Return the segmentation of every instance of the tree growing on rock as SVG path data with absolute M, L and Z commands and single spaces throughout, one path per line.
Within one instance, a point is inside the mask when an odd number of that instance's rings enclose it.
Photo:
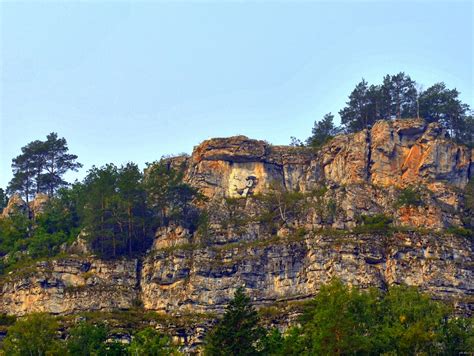
M 38 192 L 46 193 L 51 197 L 60 188 L 69 184 L 63 178 L 66 172 L 71 171 L 77 171 L 82 165 L 77 162 L 77 156 L 68 153 L 67 141 L 63 138 L 58 138 L 57 133 L 50 133 L 45 141 L 36 140 L 29 143 L 21 149 L 23 152 L 12 160 L 13 177 L 8 186 L 8 192 L 12 194 L 16 192 L 20 193 L 27 201 Z
M 338 128 L 334 125 L 334 115 L 331 113 L 327 113 L 323 118 L 323 119 L 319 121 L 315 121 L 312 131 L 312 135 L 306 140 L 306 145 L 317 148 L 320 147 L 326 143 L 339 132 Z
M 44 186 L 47 193 L 51 196 L 61 187 L 66 186 L 68 183 L 62 178 L 67 171 L 77 171 L 83 165 L 75 161 L 78 159 L 77 155 L 68 153 L 69 150 L 65 138 L 58 138 L 58 134 L 53 132 L 48 135 L 46 140 L 43 144 L 44 148 L 40 151 L 44 159 L 44 172 L 41 176 L 40 181 Z
M 193 201 L 200 201 L 204 199 L 197 189 L 192 187 L 183 181 L 183 173 L 171 167 L 163 161 L 148 164 L 145 172 L 144 185 L 146 190 L 148 206 L 153 210 L 155 215 L 160 219 L 160 225 L 165 226 L 173 222 L 181 224 L 188 228 L 194 229 L 196 227 L 198 216 L 193 205 Z

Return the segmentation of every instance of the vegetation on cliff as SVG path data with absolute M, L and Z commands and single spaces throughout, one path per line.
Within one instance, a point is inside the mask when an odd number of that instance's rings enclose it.
M 459 92 L 455 89 L 448 89 L 443 82 L 437 83 L 423 91 L 417 83 L 405 73 L 401 72 L 397 74 L 384 76 L 382 83 L 377 85 L 369 85 L 364 79 L 355 86 L 349 97 L 345 107 L 339 111 L 342 126 L 338 127 L 334 124 L 334 116 L 330 113 L 326 114 L 323 119 L 315 122 L 312 130 L 312 134 L 306 141 L 306 145 L 318 148 L 339 132 L 353 133 L 373 126 L 376 121 L 397 118 L 422 118 L 429 122 L 439 122 L 457 142 L 473 147 L 474 143 L 474 119 L 468 105 L 459 100 Z M 304 143 L 292 137 L 292 144 L 299 147 Z
M 385 293 L 375 289 L 363 291 L 335 280 L 322 287 L 314 299 L 304 303 L 297 324 L 282 331 L 269 326 L 274 315 L 268 315 L 255 309 L 243 288 L 238 288 L 225 313 L 207 334 L 203 347 L 204 355 L 335 355 L 356 354 L 373 355 L 386 354 L 407 355 L 430 354 L 455 355 L 472 350 L 474 346 L 474 337 L 472 319 L 453 316 L 449 307 L 442 302 L 434 301 L 427 295 L 421 293 L 414 287 L 392 286 Z M 14 321 L 4 318 L 0 320 L 7 325 L 7 336 L 0 345 L 5 355 L 164 355 L 179 354 L 180 345 L 172 342 L 170 337 L 160 333 L 154 328 L 142 323 L 140 327 L 124 319 L 122 331 L 113 330 L 111 321 L 105 314 L 99 318 L 91 318 L 86 314 L 80 317 L 68 318 L 73 323 L 66 327 L 65 319 L 44 314 L 34 314 Z M 122 337 L 130 334 L 132 339 Z M 127 342 L 120 342 L 120 337 Z

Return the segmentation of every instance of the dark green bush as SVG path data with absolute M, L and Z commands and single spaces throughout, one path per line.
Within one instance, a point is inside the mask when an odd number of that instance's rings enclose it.
M 395 204 L 395 208 L 399 208 L 403 206 L 412 206 L 416 207 L 418 206 L 422 206 L 423 204 L 421 193 L 419 188 L 411 186 L 405 188 L 401 191 Z
M 391 230 L 391 226 L 393 219 L 389 217 L 384 214 L 378 214 L 374 215 L 362 215 L 359 219 L 359 221 L 362 225 L 357 226 L 352 232 L 358 233 L 381 232 L 388 232 Z

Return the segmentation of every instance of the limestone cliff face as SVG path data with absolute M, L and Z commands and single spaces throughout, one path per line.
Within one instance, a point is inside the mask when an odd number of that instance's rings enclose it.
M 137 297 L 137 260 L 129 260 L 105 261 L 89 257 L 72 256 L 68 258 L 42 262 L 2 277 L 0 281 L 0 312 L 18 315 L 22 315 L 34 312 L 47 312 L 57 314 L 67 314 L 76 312 L 130 308 Z
M 238 285 L 245 285 L 256 306 L 273 304 L 278 301 L 300 300 L 314 296 L 321 284 L 336 276 L 347 283 L 363 288 L 374 286 L 382 288 L 392 284 L 404 284 L 415 285 L 441 299 L 454 301 L 459 308 L 469 312 L 473 310 L 472 297 L 474 290 L 472 263 L 472 247 L 467 240 L 450 236 L 441 237 L 430 235 L 400 234 L 392 236 L 355 235 L 335 236 L 311 234 L 301 237 L 271 238 L 256 243 L 170 251 L 157 251 L 145 259 L 141 278 L 142 298 L 145 308 L 154 310 L 170 312 L 177 311 L 222 311 Z
M 371 130 L 364 130 L 354 134 L 340 135 L 333 139 L 318 152 L 303 148 L 282 146 L 271 146 L 263 141 L 251 140 L 243 136 L 239 136 L 223 139 L 211 139 L 196 147 L 191 158 L 185 162 L 188 180 L 209 196 L 219 195 L 235 197 L 241 196 L 249 177 L 255 177 L 252 189 L 255 193 L 261 192 L 271 184 L 281 184 L 290 190 L 298 189 L 302 191 L 313 189 L 316 182 L 324 181 L 328 184 L 345 185 L 368 183 L 383 187 L 395 186 L 400 187 L 415 184 L 426 184 L 437 182 L 463 189 L 474 172 L 473 158 L 474 150 L 456 144 L 449 140 L 445 131 L 436 123 L 426 124 L 423 120 L 411 119 L 378 121 Z
M 309 192 L 322 186 L 330 188 L 341 211 L 331 225 L 337 228 L 349 228 L 355 225 L 356 211 L 363 214 L 384 213 L 394 216 L 398 225 L 439 228 L 460 224 L 463 213 L 460 189 L 464 188 L 474 173 L 474 150 L 453 143 L 437 123 L 427 124 L 422 120 L 408 120 L 378 121 L 371 130 L 364 130 L 354 134 L 337 136 L 320 150 L 316 152 L 306 148 L 274 146 L 242 136 L 204 141 L 184 163 L 187 180 L 211 199 L 226 197 L 243 197 L 264 192 L 275 186 L 291 191 Z M 424 187 L 424 207 L 415 209 L 393 208 L 399 190 L 410 186 Z M 313 220 L 321 219 L 316 215 Z M 356 188 L 363 185 L 363 190 Z
M 474 277 L 472 240 L 443 232 L 445 227 L 461 225 L 467 214 L 464 204 L 463 189 L 474 174 L 473 150 L 451 142 L 438 126 L 418 120 L 379 121 L 373 128 L 354 134 L 337 136 L 318 151 L 305 148 L 276 146 L 241 136 L 208 140 L 197 146 L 191 156 L 169 159 L 169 164 L 184 171 L 186 181 L 201 190 L 209 199 L 204 205 L 210 218 L 205 230 L 190 231 L 178 225 L 159 229 L 152 249 L 139 260 L 102 261 L 92 257 L 74 257 L 45 262 L 2 278 L 0 282 L 0 312 L 20 315 L 35 311 L 65 314 L 89 310 L 127 309 L 139 302 L 146 309 L 171 313 L 182 312 L 220 312 L 239 286 L 244 285 L 258 307 L 280 301 L 301 300 L 315 295 L 321 284 L 336 276 L 350 284 L 365 287 L 405 283 L 419 286 L 437 298 L 452 300 L 465 314 L 473 311 Z M 297 204 L 298 214 L 287 214 L 278 222 L 264 220 L 265 204 L 258 197 L 270 191 L 299 191 L 302 197 Z M 347 232 L 360 223 L 361 217 L 382 214 L 394 218 L 394 225 L 421 230 L 392 233 L 380 232 Z M 396 205 L 402 188 L 419 186 L 420 205 Z

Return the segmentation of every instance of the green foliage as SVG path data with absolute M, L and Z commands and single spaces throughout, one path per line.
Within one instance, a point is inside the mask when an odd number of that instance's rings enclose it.
M 446 231 L 447 232 L 460 237 L 469 238 L 474 238 L 474 231 L 471 229 L 466 228 L 457 226 L 451 226 L 453 227 L 449 227 Z
M 10 193 L 19 192 L 28 202 L 30 197 L 39 192 L 43 192 L 47 193 L 51 196 L 61 187 L 69 184 L 62 178 L 67 171 L 74 171 L 83 166 L 77 162 L 77 155 L 69 154 L 66 140 L 58 137 L 57 133 L 50 133 L 47 137 L 45 141 L 38 140 L 31 142 L 22 148 L 22 153 L 12 160 L 13 177 L 9 184 L 8 189 Z
M 60 247 L 65 243 L 72 241 L 77 235 L 79 231 L 79 222 L 76 213 L 76 207 L 72 205 L 67 194 L 70 189 L 65 189 L 45 203 L 44 211 L 36 217 L 35 221 L 29 219 L 26 215 L 19 213 L 0 219 L 0 256 L 9 255 L 3 261 L 3 269 L 18 263 L 22 259 L 34 259 L 44 257 L 51 257 L 60 253 Z
M 420 189 L 417 188 L 412 186 L 410 186 L 405 188 L 401 191 L 395 204 L 395 208 L 399 208 L 403 206 L 413 206 L 415 207 L 424 205 L 423 204 Z
M 402 72 L 397 74 L 385 76 L 381 85 L 370 85 L 363 79 L 350 94 L 346 107 L 339 111 L 342 124 L 348 132 L 356 132 L 372 126 L 378 120 L 382 119 L 415 117 L 417 114 L 417 92 L 415 87 L 415 83 L 409 76 Z
M 373 111 L 374 103 L 375 100 L 373 87 L 369 89 L 368 84 L 363 78 L 362 81 L 356 85 L 355 89 L 350 94 L 346 107 L 339 111 L 341 119 L 341 124 L 350 132 L 356 132 L 371 126 L 376 121 L 376 117 Z
M 287 353 L 282 353 L 285 344 L 285 340 L 283 336 L 279 330 L 274 328 L 266 332 L 257 343 L 257 350 L 256 354 L 267 355 L 284 355 Z
M 271 227 L 273 227 L 287 224 L 290 220 L 298 218 L 305 206 L 305 201 L 306 195 L 297 191 L 289 191 L 282 187 L 273 185 L 270 188 L 268 192 L 260 195 L 255 195 L 255 197 L 262 205 L 262 211 L 260 212 L 259 221 L 269 225 Z
M 16 320 L 16 317 L 14 316 L 9 315 L 1 313 L 0 314 L 0 326 L 9 326 L 14 324 Z
M 378 296 L 374 290 L 367 293 L 348 288 L 336 280 L 330 284 L 322 287 L 319 293 L 309 305 L 302 318 L 302 327 L 297 330 L 298 337 L 294 337 L 294 343 L 300 343 L 303 354 L 319 354 L 324 355 L 362 353 L 367 353 L 373 348 L 371 337 L 373 333 L 372 327 L 376 321 L 377 315 L 376 305 Z
M 236 290 L 234 298 L 229 304 L 223 317 L 218 324 L 208 335 L 206 339 L 204 350 L 205 355 L 255 355 L 257 352 L 257 343 L 264 334 L 264 330 L 258 325 L 258 315 L 254 308 L 250 305 L 250 298 L 246 296 L 242 287 Z
M 464 194 L 464 198 L 465 202 L 464 201 L 465 209 L 466 209 L 474 214 L 474 177 L 472 177 L 469 181 L 465 188 Z
M 96 355 L 105 354 L 107 337 L 107 329 L 103 324 L 95 325 L 85 322 L 81 322 L 70 329 L 70 334 L 67 340 L 67 349 L 71 355 Z
M 474 117 L 471 110 L 471 114 L 469 116 L 465 116 L 462 120 L 457 120 L 456 123 L 457 126 L 456 131 L 456 138 L 457 142 L 465 145 L 471 148 L 474 148 Z
M 0 219 L 0 255 L 4 255 L 13 253 L 19 251 L 23 249 L 27 246 L 28 239 L 30 234 L 31 224 L 30 220 L 24 215 L 20 213 L 14 214 L 4 218 Z
M 174 169 L 164 161 L 151 163 L 147 165 L 144 183 L 147 196 L 147 202 L 149 206 L 161 220 L 161 225 L 168 225 L 171 223 L 178 223 L 194 231 L 197 227 L 199 216 L 192 202 L 204 200 L 204 196 L 201 195 L 198 190 L 183 182 L 183 173 Z
M 351 93 L 345 107 L 339 111 L 341 122 L 347 132 L 352 133 L 371 126 L 378 120 L 382 119 L 419 117 L 425 119 L 429 122 L 438 122 L 449 131 L 452 137 L 462 144 L 474 145 L 474 118 L 469 114 L 469 106 L 461 102 L 459 98 L 459 92 L 455 89 L 449 91 L 444 83 L 437 83 L 424 91 L 416 92 L 416 82 L 403 72 L 394 75 L 386 75 L 381 85 L 369 85 L 363 78 Z
M 377 329 L 378 333 L 376 337 L 380 351 L 390 351 L 399 354 L 421 354 L 419 353 L 433 354 L 440 350 L 439 342 L 442 337 L 440 329 L 448 315 L 448 310 L 443 304 L 432 301 L 429 296 L 421 293 L 414 287 L 399 286 L 390 288 L 388 292 L 379 303 L 380 306 L 381 318 Z
M 338 130 L 334 124 L 334 115 L 327 113 L 322 120 L 315 122 L 312 131 L 312 135 L 306 140 L 306 144 L 314 148 L 318 148 L 326 143 L 334 136 L 338 133 Z
M 2 213 L 4 206 L 5 208 L 8 202 L 8 197 L 5 192 L 1 187 L 0 189 L 0 213 Z
M 135 164 L 129 163 L 119 168 L 112 164 L 99 168 L 93 167 L 85 178 L 80 195 L 82 210 L 80 214 L 83 225 L 86 229 L 88 238 L 94 251 L 105 258 L 111 258 L 123 255 L 132 255 L 146 250 L 151 242 L 151 232 L 152 228 L 150 211 L 146 205 L 146 193 L 143 181 L 143 175 Z
M 469 134 L 469 128 L 466 124 L 465 118 L 466 114 L 469 109 L 468 105 L 461 102 L 459 98 L 459 92 L 455 89 L 451 90 L 447 89 L 445 83 L 437 83 L 430 87 L 420 95 L 420 115 L 425 118 L 430 122 L 440 122 L 443 126 L 449 130 L 453 137 L 461 138 L 467 134 Z M 470 135 L 472 136 L 473 132 L 471 130 Z M 465 132 L 466 128 L 468 132 Z
M 301 318 L 301 326 L 290 329 L 286 335 L 282 348 L 273 354 L 300 355 L 386 354 L 392 355 L 455 354 L 471 350 L 473 341 L 472 319 L 450 317 L 449 310 L 444 304 L 431 300 L 428 296 L 421 293 L 414 287 L 392 286 L 387 293 L 383 294 L 376 290 L 370 290 L 366 292 L 359 291 L 355 288 L 349 288 L 336 280 L 322 288 L 315 298 L 307 307 Z
M 12 326 L 8 330 L 7 336 L 3 342 L 3 351 L 8 355 L 31 356 L 35 355 L 39 356 L 60 354 L 63 348 L 57 338 L 58 325 L 56 319 L 48 314 L 40 313 L 38 314 L 32 314 L 24 318 L 20 319 Z
M 405 118 L 416 117 L 417 113 L 417 91 L 415 86 L 415 82 L 409 76 L 402 72 L 395 75 L 385 75 L 382 86 L 378 89 L 380 92 L 381 99 L 379 104 L 381 108 L 380 114 L 380 118 L 388 118 L 392 117 L 401 118 Z M 387 111 L 383 112 L 385 108 Z
M 150 328 L 145 328 L 134 335 L 131 343 L 128 349 L 129 355 L 152 356 L 158 356 L 179 355 L 178 349 L 171 343 L 171 339 L 167 336 L 161 334 L 154 329 Z
M 363 233 L 378 232 L 385 233 L 391 231 L 391 226 L 393 219 L 383 214 L 378 214 L 374 215 L 369 215 L 371 216 L 363 215 L 360 217 L 360 221 L 362 224 L 353 229 L 353 233 Z

